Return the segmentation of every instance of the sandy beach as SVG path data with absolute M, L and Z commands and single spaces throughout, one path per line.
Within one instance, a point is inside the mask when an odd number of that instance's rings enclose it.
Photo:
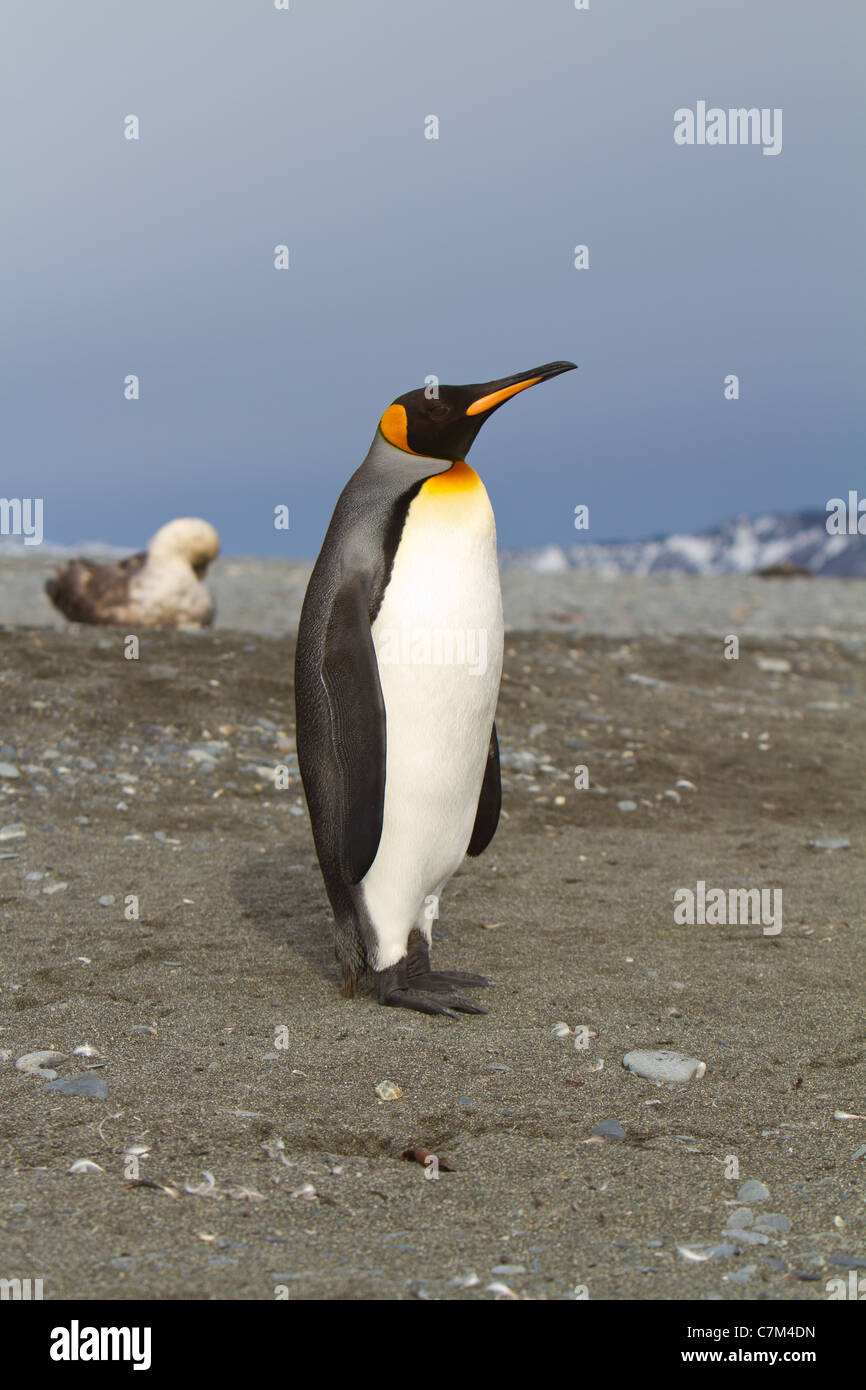
M 828 1280 L 866 1268 L 866 958 L 863 814 L 866 719 L 862 581 L 605 581 L 567 576 L 504 576 L 509 630 L 499 714 L 505 815 L 490 850 L 460 871 L 443 898 L 434 961 L 491 976 L 486 1015 L 453 1022 L 339 997 L 329 918 L 294 758 L 293 631 L 307 568 L 223 561 L 214 573 L 221 623 L 213 632 L 144 635 L 138 661 L 124 660 L 122 632 L 70 628 L 39 607 L 43 562 L 3 559 L 0 643 L 0 1233 L 3 1277 L 43 1278 L 46 1299 L 495 1299 L 826 1299 Z M 767 936 L 759 923 L 676 925 L 673 895 L 697 886 L 782 890 L 782 930 Z M 701 1078 L 665 1086 L 629 1073 L 621 1061 L 632 1049 L 671 1049 L 707 1065 Z M 85 1078 L 103 1094 L 68 1094 L 15 1062 L 34 1051 L 57 1052 L 56 1079 Z M 411 1145 L 439 1156 L 439 1178 L 400 1156 Z M 740 633 L 740 659 L 724 660 L 723 637 Z M 403 1095 L 383 1101 L 375 1088 L 387 1080 Z M 289 787 L 275 790 L 273 767 L 288 768 Z M 592 1134 L 612 1119 L 625 1137 Z M 100 1171 L 69 1173 L 83 1159 Z

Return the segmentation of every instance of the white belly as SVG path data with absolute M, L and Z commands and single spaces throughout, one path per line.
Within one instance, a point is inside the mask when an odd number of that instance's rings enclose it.
M 384 599 L 372 629 L 386 711 L 386 777 L 383 828 L 377 855 L 363 882 L 365 902 L 378 939 L 378 970 L 395 963 L 405 954 L 409 932 L 414 926 L 430 932 L 432 903 L 464 857 L 474 825 L 501 677 L 503 625 L 493 512 L 482 483 L 464 464 L 459 484 L 427 483 L 411 504 Z

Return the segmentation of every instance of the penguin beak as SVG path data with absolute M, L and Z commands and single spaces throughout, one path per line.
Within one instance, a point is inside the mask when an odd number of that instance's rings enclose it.
M 565 361 L 548 363 L 531 370 L 469 388 L 473 392 L 478 392 L 465 412 L 470 417 L 486 414 L 493 411 L 513 396 L 527 388 L 576 368 L 576 364 Z

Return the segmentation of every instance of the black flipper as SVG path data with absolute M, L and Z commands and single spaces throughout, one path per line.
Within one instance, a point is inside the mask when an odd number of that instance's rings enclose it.
M 321 674 L 329 703 L 332 742 L 342 776 L 337 808 L 340 872 L 346 884 L 358 884 L 367 873 L 377 853 L 382 829 L 385 781 L 386 737 L 385 709 L 370 626 L 367 589 L 361 574 L 347 576 L 335 597 L 325 637 Z
M 467 853 L 471 858 L 479 855 L 487 848 L 495 833 L 501 812 L 501 783 L 499 751 L 496 727 L 494 722 L 491 735 L 486 766 L 474 826 Z

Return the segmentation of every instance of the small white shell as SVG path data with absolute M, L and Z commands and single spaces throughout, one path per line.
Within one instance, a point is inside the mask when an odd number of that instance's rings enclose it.
M 88 1057 L 98 1057 L 102 1055 L 98 1049 L 89 1044 L 85 1043 L 77 1046 L 73 1049 L 73 1055 Z
M 318 1195 L 315 1188 L 310 1182 L 290 1192 L 290 1199 L 296 1199 L 300 1198 L 311 1202 L 317 1200 Z
M 380 1100 L 387 1101 L 398 1099 L 403 1096 L 403 1092 L 400 1086 L 394 1082 L 389 1080 L 385 1080 L 375 1085 L 375 1091 Z
M 487 1286 L 485 1292 L 494 1294 L 498 1298 L 512 1300 L 519 1300 L 519 1295 L 512 1290 L 508 1285 L 502 1282 L 494 1282 Z
M 71 1165 L 67 1171 L 70 1174 L 104 1173 L 104 1169 L 90 1160 L 82 1159 L 75 1162 Z
M 551 1030 L 554 1036 L 561 1038 L 571 1035 L 572 1030 L 566 1022 L 557 1022 Z
M 697 790 L 696 785 L 689 780 L 681 778 L 676 781 L 675 785 L 689 790 Z

